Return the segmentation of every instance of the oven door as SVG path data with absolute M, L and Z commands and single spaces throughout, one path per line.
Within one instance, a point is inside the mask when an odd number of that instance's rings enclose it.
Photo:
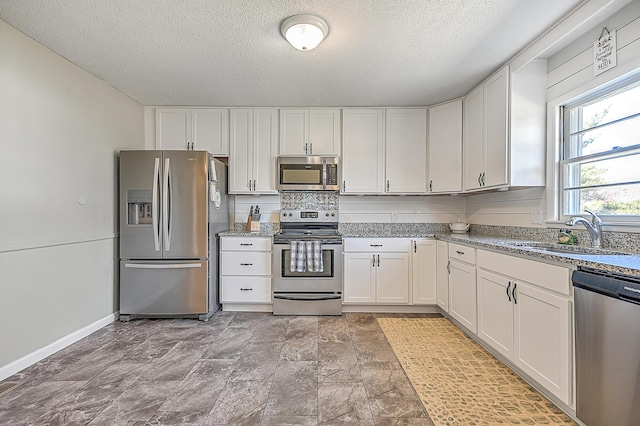
M 291 271 L 291 255 L 290 244 L 274 244 L 273 269 L 273 286 L 274 292 L 291 292 L 295 293 L 318 292 L 341 292 L 342 288 L 342 269 L 341 244 L 323 244 L 322 248 L 323 264 L 323 272 L 301 272 Z

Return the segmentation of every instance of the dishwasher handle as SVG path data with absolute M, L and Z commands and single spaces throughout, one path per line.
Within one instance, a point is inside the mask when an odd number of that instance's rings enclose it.
M 624 276 L 620 274 L 614 274 L 604 271 L 590 270 L 578 270 L 573 272 L 572 277 L 573 286 L 579 288 L 606 296 L 622 300 L 636 304 L 640 304 L 640 278 L 629 276 Z

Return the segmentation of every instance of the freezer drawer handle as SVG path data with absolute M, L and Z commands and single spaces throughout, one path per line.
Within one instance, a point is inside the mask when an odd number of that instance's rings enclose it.
M 186 264 L 188 263 L 170 264 L 143 264 L 125 263 L 125 268 L 144 269 L 177 269 L 194 268 L 198 268 L 202 267 L 202 263 L 192 263 Z

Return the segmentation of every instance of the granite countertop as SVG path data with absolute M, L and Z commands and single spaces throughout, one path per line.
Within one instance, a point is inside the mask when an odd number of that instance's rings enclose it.
M 223 232 L 216 234 L 221 237 L 264 237 L 269 238 L 273 237 L 274 233 L 273 229 L 261 229 L 260 232 L 249 232 L 245 230 L 231 230 Z
M 616 272 L 633 276 L 640 277 L 640 253 L 621 254 L 617 251 L 610 251 L 617 254 L 585 254 L 563 253 L 553 253 L 535 248 L 536 244 L 542 244 L 538 241 L 522 240 L 470 234 L 440 234 L 435 237 L 440 240 L 468 245 L 479 248 L 485 248 L 512 254 L 524 255 L 545 260 L 578 266 L 584 266 L 605 271 Z M 530 242 L 534 247 L 526 247 Z

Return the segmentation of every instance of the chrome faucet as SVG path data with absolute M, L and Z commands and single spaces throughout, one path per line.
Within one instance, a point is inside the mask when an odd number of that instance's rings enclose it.
M 592 218 L 591 222 L 579 216 L 574 216 L 565 222 L 565 225 L 572 226 L 581 223 L 585 226 L 591 237 L 591 244 L 593 248 L 601 248 L 602 242 L 602 222 L 601 218 L 591 211 L 584 209 L 587 213 L 591 214 Z

